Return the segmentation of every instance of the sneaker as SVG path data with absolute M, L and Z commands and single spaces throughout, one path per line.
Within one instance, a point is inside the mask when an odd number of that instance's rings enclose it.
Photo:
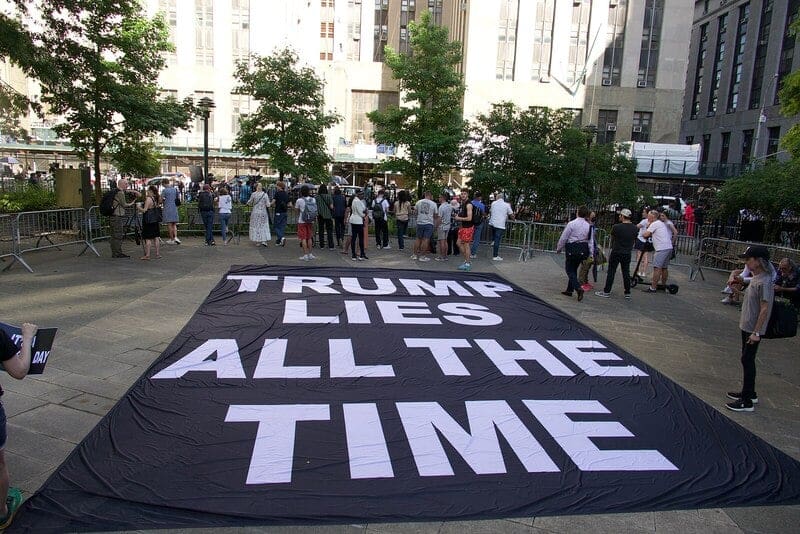
M 733 302 L 733 301 L 730 296 L 725 296 L 720 302 L 724 304 L 732 304 Z
M 611 294 L 604 291 L 597 291 L 599 292 L 595 292 L 595 295 L 599 297 L 606 298 L 610 298 L 611 296 Z
M 583 300 L 585 291 L 582 289 L 578 289 L 577 292 L 577 298 L 578 302 L 581 302 Z
M 389 245 L 384 245 L 382 248 L 386 250 L 393 248 Z
M 630 293 L 626 293 L 625 295 L 624 293 L 624 298 L 627 300 L 631 300 L 632 297 Z
M 477 257 L 478 256 L 474 254 L 470 254 L 470 259 L 476 259 Z
M 423 256 L 418 258 L 418 260 L 421 262 L 427 262 L 431 261 L 430 257 L 426 256 Z
M 379 243 L 378 245 L 377 243 L 376 248 L 379 250 L 383 248 Z
M 466 267 L 467 263 L 465 262 L 461 264 L 456 268 L 459 270 L 466 270 Z
M 417 260 L 418 258 L 419 257 L 415 254 L 412 254 L 410 257 L 411 260 Z
M 447 259 L 439 256 L 437 256 L 433 258 L 435 259 L 433 260 L 438 261 L 444 261 Z
M 656 293 L 658 292 L 657 289 L 653 289 L 652 287 L 648 286 L 647 288 L 642 290 L 643 292 L 648 293 Z
M 11 487 L 8 491 L 8 494 L 6 499 L 7 513 L 0 521 L 0 530 L 5 530 L 11 524 L 18 509 L 22 502 L 22 495 L 19 489 Z
M 726 395 L 729 399 L 736 401 L 742 400 L 741 392 L 727 392 Z M 758 398 L 755 394 L 751 400 L 752 404 L 754 404 L 758 403 Z
M 309 259 L 310 259 L 308 255 L 305 255 L 298 258 L 302 261 L 309 261 Z
M 572 292 L 564 291 L 560 293 L 563 295 L 571 298 L 573 295 L 573 293 Z
M 581 288 L 583 291 L 590 291 L 593 289 L 593 285 L 589 283 L 586 283 L 582 285 Z
M 284 247 L 286 243 L 286 240 L 284 239 L 283 238 L 280 242 L 280 246 Z
M 503 258 L 499 256 L 496 256 L 491 259 L 494 261 L 503 261 Z
M 173 240 L 170 239 L 165 241 L 164 240 L 163 244 L 173 245 L 177 243 Z
M 740 412 L 754 412 L 754 406 L 752 402 L 743 400 L 739 400 L 726 404 L 726 408 L 733 411 Z
M 356 256 L 352 256 L 351 259 L 353 261 L 358 261 L 358 257 Z
M 174 240 L 175 244 L 176 244 L 180 245 L 181 243 L 180 239 L 176 237 Z
M 308 255 L 308 259 L 311 260 L 317 259 L 313 254 L 309 253 Z
M 728 286 L 726 286 L 720 293 L 729 295 L 733 293 L 733 290 Z

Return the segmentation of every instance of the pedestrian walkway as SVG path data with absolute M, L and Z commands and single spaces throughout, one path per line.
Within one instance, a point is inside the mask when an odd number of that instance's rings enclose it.
M 104 257 L 73 257 L 63 253 L 43 252 L 30 255 L 35 274 L 18 269 L 0 275 L 0 300 L 4 322 L 19 323 L 27 320 L 61 329 L 45 374 L 20 381 L 3 378 L 4 402 L 9 418 L 9 440 L 6 450 L 12 481 L 30 496 L 173 339 L 228 268 L 235 264 L 301 265 L 296 239 L 290 239 L 286 247 L 258 248 L 244 241 L 239 245 L 204 247 L 201 238 L 185 238 L 182 245 L 165 247 L 163 260 L 146 262 L 111 258 L 106 246 L 101 251 Z M 539 253 L 526 262 L 494 262 L 487 256 L 473 260 L 473 271 L 495 272 L 577 318 L 795 459 L 800 459 L 800 366 L 796 365 L 797 340 L 767 340 L 759 353 L 759 405 L 754 413 L 742 414 L 724 411 L 725 392 L 738 386 L 741 374 L 738 355 L 737 309 L 717 303 L 723 275 L 707 274 L 708 282 L 689 282 L 686 269 L 670 272 L 682 289 L 677 295 L 648 295 L 635 290 L 632 301 L 624 301 L 620 282 L 611 299 L 600 299 L 589 293 L 582 303 L 559 295 L 565 284 L 561 257 Z M 562 517 L 516 518 L 512 520 L 269 528 L 269 532 L 336 532 L 366 530 L 373 532 L 655 532 L 788 532 L 800 522 L 800 506 L 787 506 Z M 418 263 L 396 249 L 369 249 L 367 262 L 354 262 L 337 251 L 315 249 L 312 265 L 369 268 L 383 267 L 455 271 L 458 261 Z

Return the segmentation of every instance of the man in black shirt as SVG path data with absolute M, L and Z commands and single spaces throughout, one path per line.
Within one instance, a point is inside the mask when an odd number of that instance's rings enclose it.
M 627 209 L 622 209 L 619 215 L 620 223 L 613 225 L 611 233 L 611 252 L 608 262 L 606 283 L 603 291 L 599 291 L 595 293 L 598 297 L 610 298 L 617 266 L 621 264 L 624 286 L 624 295 L 626 299 L 631 299 L 630 286 L 630 272 L 631 252 L 638 234 L 638 227 L 631 222 L 632 212 Z

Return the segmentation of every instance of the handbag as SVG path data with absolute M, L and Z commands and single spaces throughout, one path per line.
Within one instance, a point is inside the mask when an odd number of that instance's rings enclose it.
M 181 201 L 179 197 L 176 196 L 175 201 L 175 206 L 178 207 L 181 205 Z
M 761 337 L 769 339 L 775 339 L 795 337 L 797 333 L 797 324 L 798 320 L 797 309 L 789 302 L 776 298 L 773 302 L 771 314 L 766 330 L 765 334 Z
M 161 208 L 155 207 L 149 209 L 144 213 L 143 218 L 143 223 L 147 224 L 160 223 L 162 220 L 162 212 Z
M 592 231 L 591 226 L 586 241 L 572 242 L 565 245 L 565 251 L 567 259 L 578 262 L 582 262 L 590 257 L 589 241 L 591 237 Z

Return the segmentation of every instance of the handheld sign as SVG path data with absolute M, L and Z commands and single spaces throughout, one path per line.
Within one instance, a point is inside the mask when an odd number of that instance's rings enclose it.
M 30 368 L 28 374 L 42 374 L 50 354 L 56 333 L 58 328 L 38 328 L 37 332 L 32 344 L 31 359 Z M 0 328 L 8 334 L 18 347 L 21 347 L 22 339 L 21 329 L 19 327 L 0 322 Z

